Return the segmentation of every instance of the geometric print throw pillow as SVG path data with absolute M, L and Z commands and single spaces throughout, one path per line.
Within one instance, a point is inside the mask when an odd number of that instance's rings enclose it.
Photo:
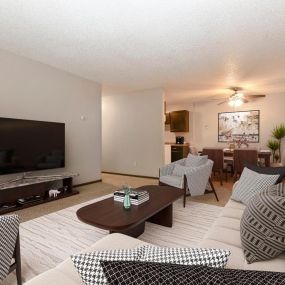
M 71 256 L 71 261 L 72 259 L 74 265 L 82 279 L 85 285 L 102 285 L 108 284 L 107 279 L 106 279 L 102 268 L 100 262 L 105 261 L 137 261 L 144 250 L 144 246 L 139 247 L 132 249 L 121 249 L 111 250 L 97 251 L 88 253 L 84 253 Z
M 247 206 L 249 202 L 253 196 L 267 189 L 268 187 L 273 186 L 278 179 L 280 175 L 272 175 L 260 174 L 249 169 L 245 167 L 238 182 L 232 195 L 231 198 L 232 199 L 236 201 L 241 202 Z
M 124 262 L 122 261 L 110 262 L 102 262 L 102 267 L 110 285 L 116 285 L 120 284 L 129 285 L 159 285 L 157 284 L 178 285 L 230 285 L 281 285 L 285 285 L 285 273 L 264 271 L 255 271 L 231 269 L 225 269 L 202 266 L 191 266 L 156 263 L 140 262 Z
M 268 260 L 276 257 L 280 254 L 285 251 L 285 185 L 281 183 L 268 188 L 268 189 L 263 192 L 254 196 L 244 211 L 240 225 L 241 241 L 243 246 L 245 257 L 248 263 L 251 263 L 264 260 Z
M 179 285 L 222 284 L 223 280 L 222 278 L 216 278 L 215 281 L 220 281 L 220 283 L 212 283 L 208 282 L 203 283 L 203 280 L 206 280 L 205 275 L 209 267 L 183 265 L 164 263 L 139 262 L 121 261 L 103 261 L 101 264 L 109 285 L 115 285 L 121 284 L 128 285 Z
M 167 263 L 185 265 L 203 265 L 218 268 L 223 268 L 227 263 L 230 254 L 229 250 L 205 248 L 175 248 L 159 247 L 148 245 L 145 246 L 144 254 L 139 261 L 161 263 Z

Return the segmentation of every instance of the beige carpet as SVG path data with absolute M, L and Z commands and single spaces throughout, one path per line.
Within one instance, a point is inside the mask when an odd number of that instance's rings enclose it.
M 89 246 L 104 236 L 109 232 L 85 224 L 79 221 L 76 216 L 76 210 L 85 205 L 103 198 L 103 197 L 86 202 L 22 223 L 20 229 L 21 238 L 22 268 L 23 281 L 26 281 L 39 274 L 55 266 L 59 263 L 67 258 L 72 254 L 76 253 Z M 222 208 L 217 206 L 204 204 L 191 201 L 187 203 L 186 208 L 182 208 L 182 201 L 178 200 L 174 205 L 174 223 L 172 228 L 168 228 L 149 223 L 147 223 L 145 233 L 139 237 L 142 240 L 163 246 L 184 246 L 193 247 L 197 246 L 213 222 L 220 213 Z M 4 283 L 6 285 L 12 285 L 17 284 L 12 273 Z

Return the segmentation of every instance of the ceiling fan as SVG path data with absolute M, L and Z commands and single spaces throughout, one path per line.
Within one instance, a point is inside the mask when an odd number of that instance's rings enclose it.
M 252 100 L 259 98 L 263 98 L 267 96 L 265 95 L 244 95 L 242 91 L 243 91 L 243 88 L 239 87 L 231 87 L 227 89 L 229 89 L 235 92 L 227 98 L 224 99 L 227 99 L 217 104 L 219 105 L 223 105 L 221 104 L 227 103 L 232 107 L 238 107 L 242 105 L 243 103 L 247 103 Z

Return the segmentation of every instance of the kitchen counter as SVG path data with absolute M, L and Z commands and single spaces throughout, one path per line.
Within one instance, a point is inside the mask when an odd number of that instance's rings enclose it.
M 169 142 L 165 142 L 165 145 L 178 146 L 190 146 L 190 143 L 178 144 Z

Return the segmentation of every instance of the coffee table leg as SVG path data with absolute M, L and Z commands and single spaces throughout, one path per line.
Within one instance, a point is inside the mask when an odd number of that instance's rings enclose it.
M 173 206 L 172 204 L 170 205 L 159 212 L 147 220 L 149 222 L 164 226 L 168 227 L 172 227 L 173 221 Z
M 127 235 L 133 237 L 137 237 L 144 233 L 145 227 L 145 222 L 142 223 L 135 227 L 128 229 L 120 231 L 112 231 L 110 230 L 109 232 L 110 234 L 115 233 L 119 233 Z

